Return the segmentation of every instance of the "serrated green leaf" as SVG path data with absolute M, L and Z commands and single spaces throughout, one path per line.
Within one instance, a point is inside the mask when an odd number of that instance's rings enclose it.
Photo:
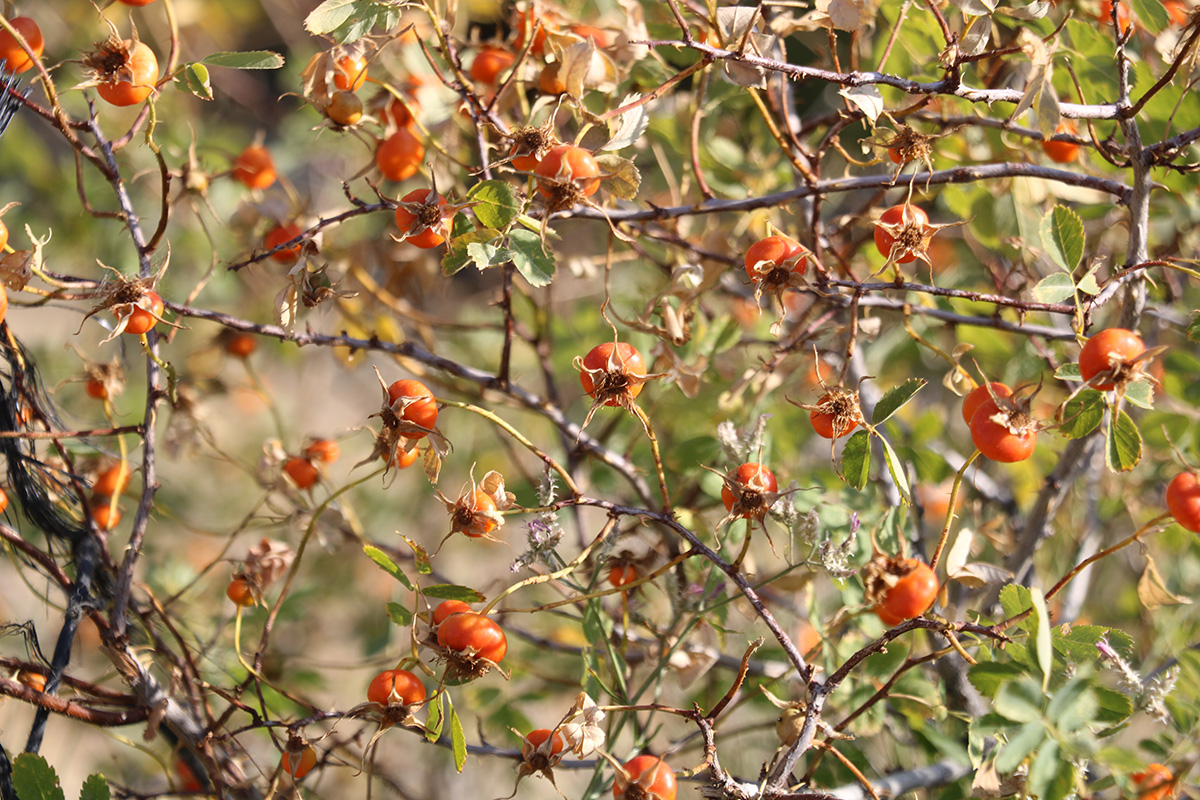
M 904 468 L 903 462 L 899 458 L 886 438 L 878 437 L 882 447 L 886 465 L 893 480 L 906 503 L 911 503 L 911 491 Z
M 506 230 L 521 212 L 521 203 L 512 187 L 505 182 L 492 180 L 482 182 L 472 187 L 467 196 L 468 200 L 476 202 L 472 207 L 472 213 L 485 227 L 500 231 Z
M 272 51 L 230 51 L 210 54 L 201 60 L 203 64 L 220 67 L 243 70 L 270 70 L 282 68 L 285 64 L 285 60 L 283 56 Z
M 449 704 L 451 741 L 454 760 L 456 771 L 461 773 L 465 764 L 467 754 L 467 750 L 464 731 L 459 717 L 448 695 L 447 700 Z
M 869 435 L 864 429 L 854 433 L 847 442 L 843 450 L 841 467 L 842 477 L 850 485 L 859 490 L 863 489 L 869 477 L 871 456 Z
M 358 11 L 359 0 L 325 0 L 305 18 L 305 27 L 312 35 L 323 35 L 331 33 L 346 22 Z
M 1052 629 L 1050 615 L 1045 601 L 1045 597 L 1040 588 L 1031 586 L 1030 593 L 1033 612 L 1032 617 L 1036 625 L 1036 631 L 1032 632 L 1035 637 L 1037 662 L 1043 674 L 1042 691 L 1047 691 L 1050 676 L 1053 665 Z
M 1000 600 L 1005 617 L 1010 618 L 1022 613 L 1031 607 L 1031 596 L 1028 588 L 1014 584 L 1008 584 L 1001 589 Z M 1020 627 L 1028 629 L 1027 623 L 1022 622 Z
M 1133 714 L 1135 709 L 1131 698 L 1123 692 L 1105 687 L 1093 687 L 1093 692 L 1098 704 L 1097 721 L 1106 724 L 1113 724 L 1121 722 L 1127 719 Z
M 1142 450 L 1142 439 L 1136 425 L 1123 409 L 1110 416 L 1106 452 L 1106 464 L 1111 472 L 1125 472 L 1130 470 L 1140 461 Z
M 1074 768 L 1070 760 L 1064 757 L 1057 742 L 1052 740 L 1044 743 L 1037 753 L 1030 768 L 1026 787 L 1029 794 L 1036 796 L 1041 800 L 1063 800 L 1072 793 L 1074 786 Z
M 1051 275 L 1038 282 L 1031 290 L 1032 297 L 1036 302 L 1045 303 L 1058 303 L 1074 297 L 1075 285 L 1071 276 L 1063 271 Z
M 426 739 L 431 742 L 436 742 L 440 737 L 444 722 L 444 702 L 447 697 L 445 692 L 438 693 L 435 699 L 431 700 L 428 705 L 428 712 L 426 722 Z
M 1153 407 L 1153 384 L 1148 380 L 1138 380 L 1128 385 L 1125 389 L 1124 398 L 1130 403 L 1140 408 L 1149 409 Z
M 1046 727 L 1041 720 L 1024 723 L 1018 730 L 1000 750 L 996 757 L 995 766 L 998 772 L 1003 775 L 1011 774 L 1046 738 L 1048 732 Z
M 1077 625 L 1065 630 L 1068 626 L 1061 626 L 1055 629 L 1054 642 L 1055 651 L 1061 655 L 1066 660 L 1078 662 L 1095 662 L 1099 657 L 1098 642 L 1105 637 L 1109 629 L 1101 626 Z
M 982 694 L 987 697 L 993 697 L 1005 681 L 1018 679 L 1025 672 L 1013 664 L 1002 662 L 981 662 L 971 667 L 968 673 L 968 678 L 972 685 Z
M 1047 254 L 1057 265 L 1068 273 L 1073 273 L 1081 261 L 1084 248 L 1084 229 L 1082 221 L 1074 211 L 1061 205 L 1057 205 L 1042 217 L 1039 226 L 1039 234 Z
M 1063 407 L 1063 421 L 1059 430 L 1072 439 L 1078 439 L 1088 435 L 1098 427 L 1103 420 L 1105 410 L 1107 406 L 1105 394 L 1095 389 L 1083 389 Z
M 104 776 L 99 773 L 94 773 L 85 780 L 81 788 L 80 796 L 80 800 L 110 800 L 111 795 L 110 788 Z
M 213 95 L 208 70 L 202 63 L 193 62 L 184 65 L 182 69 L 176 74 L 175 83 L 180 90 L 188 92 L 204 100 L 213 100 Z
M 450 584 L 437 584 L 422 588 L 422 593 L 427 597 L 444 600 L 459 600 L 469 603 L 477 603 L 486 601 L 486 597 L 475 590 L 465 586 Z
M 453 233 L 447 244 L 447 249 L 441 261 L 441 267 L 444 275 L 448 276 L 453 275 L 469 264 L 474 263 L 474 257 L 471 252 L 470 245 L 497 242 L 501 236 L 500 232 L 487 228 L 481 229 L 471 229 L 460 235 Z M 454 228 L 458 228 L 456 217 Z
M 364 545 L 363 552 L 384 571 L 404 585 L 407 589 L 412 590 L 413 586 L 404 574 L 402 570 L 392 560 L 388 555 L 381 550 L 371 545 Z
M 22 753 L 16 757 L 12 765 L 12 781 L 19 800 L 64 800 L 64 794 L 59 782 L 59 776 L 40 754 Z
M 467 254 L 471 262 L 481 271 L 508 263 L 513 258 L 513 251 L 506 248 L 499 247 L 493 242 L 485 243 L 471 243 L 467 245 Z
M 876 405 L 872 417 L 872 424 L 878 426 L 889 418 L 909 401 L 922 388 L 926 385 L 926 380 L 918 378 L 911 378 L 886 392 Z
M 996 694 L 993 707 L 996 713 L 1014 722 L 1023 724 L 1033 722 L 1042 722 L 1042 705 L 1043 697 L 1036 684 L 1027 679 L 1005 682 Z
M 553 254 L 544 249 L 539 234 L 517 229 L 510 231 L 509 238 L 513 254 L 512 261 L 519 274 L 533 287 L 538 288 L 548 285 L 553 279 L 555 272 L 555 262 Z
M 1072 362 L 1060 366 L 1055 372 L 1054 378 L 1066 381 L 1081 381 L 1082 378 L 1078 363 Z
M 401 627 L 406 627 L 410 625 L 414 615 L 404 606 L 400 604 L 389 601 L 386 605 L 386 612 L 389 618 L 397 625 Z

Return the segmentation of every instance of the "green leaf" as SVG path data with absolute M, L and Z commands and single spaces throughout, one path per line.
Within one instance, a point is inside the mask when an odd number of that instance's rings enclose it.
M 1069 273 L 1059 272 L 1051 275 L 1041 280 L 1032 288 L 1031 293 L 1034 300 L 1041 303 L 1057 303 L 1062 302 L 1073 297 L 1075 290 L 1074 280 Z
M 1140 461 L 1142 450 L 1142 439 L 1136 425 L 1123 409 L 1110 416 L 1106 453 L 1106 464 L 1111 472 L 1125 472 L 1130 470 Z
M 1153 408 L 1153 386 L 1149 380 L 1138 380 L 1128 385 L 1125 389 L 1124 398 L 1130 403 L 1140 408 L 1149 409 Z
M 1162 0 L 1129 0 L 1135 16 L 1148 30 L 1157 32 L 1166 29 L 1169 20 Z
M 1185 331 L 1186 337 L 1190 343 L 1200 343 L 1200 313 L 1193 313 L 1192 317 Z
M 392 560 L 388 555 L 381 550 L 371 545 L 364 545 L 363 552 L 384 571 L 397 580 L 408 589 L 412 590 L 414 587 L 401 570 Z
M 483 271 L 489 268 L 505 264 L 513 259 L 513 251 L 496 245 L 493 241 L 486 243 L 471 243 L 467 245 L 467 255 L 476 268 Z
M 444 715 L 444 702 L 448 695 L 444 692 L 440 692 L 428 703 L 428 711 L 426 723 L 426 739 L 431 742 L 436 742 L 440 737 L 445 718 Z
M 241 51 L 239 52 L 219 52 L 211 54 L 202 59 L 202 63 L 206 65 L 244 70 L 270 70 L 282 68 L 285 64 L 285 60 L 283 56 L 272 51 Z
M 1024 671 L 1014 664 L 1002 662 L 981 662 L 971 667 L 968 673 L 968 678 L 973 686 L 982 694 L 987 697 L 994 697 L 998 690 L 1006 681 L 1013 680 L 1023 675 Z
M 513 188 L 506 182 L 491 180 L 476 184 L 468 193 L 467 198 L 478 203 L 472 207 L 472 211 L 481 224 L 488 228 L 503 232 L 517 218 L 521 210 L 521 204 Z
M 1047 707 L 1046 714 L 1050 721 L 1058 729 L 1067 733 L 1072 733 L 1093 722 L 1099 710 L 1099 705 L 1097 699 L 1086 682 L 1077 678 L 1072 680 L 1056 692 Z
M 1068 401 L 1063 410 L 1063 422 L 1059 429 L 1070 438 L 1075 439 L 1083 438 L 1096 429 L 1103 420 L 1106 405 L 1105 394 L 1095 389 L 1084 389 Z
M 996 713 L 1014 722 L 1021 723 L 1042 722 L 1042 694 L 1035 683 L 1027 679 L 1004 682 L 994 699 L 994 709 Z
M 427 575 L 432 573 L 432 566 L 427 552 L 423 546 L 406 536 L 401 537 L 410 547 L 414 553 L 414 561 L 418 574 Z M 407 587 L 412 589 L 411 584 Z
M 400 604 L 389 601 L 386 605 L 386 611 L 389 618 L 397 625 L 401 627 L 406 627 L 410 625 L 413 618 L 412 613 L 404 606 Z
M 81 789 L 80 796 L 80 800 L 110 800 L 111 794 L 109 786 L 104 776 L 99 773 L 94 773 L 85 780 Z
M 1081 373 L 1077 361 L 1061 365 L 1056 371 L 1054 377 L 1060 380 L 1069 381 L 1082 381 Z
M 842 453 L 842 477 L 850 485 L 859 490 L 863 489 L 869 477 L 871 456 L 869 434 L 863 429 L 853 434 L 847 442 Z
M 1072 273 L 1080 264 L 1084 248 L 1084 229 L 1082 221 L 1074 211 L 1061 205 L 1057 205 L 1044 215 L 1039 225 L 1039 234 L 1048 256 L 1060 267 L 1068 273 Z M 1069 280 L 1071 275 L 1065 275 Z M 1068 294 L 1063 299 L 1072 295 Z
M 1074 788 L 1074 768 L 1071 762 L 1060 753 L 1060 747 L 1056 741 L 1051 740 L 1046 742 L 1038 751 L 1030 768 L 1026 787 L 1029 795 L 1036 796 L 1041 800 L 1063 800 L 1070 795 Z
M 887 391 L 875 406 L 872 418 L 872 424 L 878 426 L 889 418 L 909 401 L 926 383 L 925 379 L 911 378 Z
M 455 767 L 457 772 L 461 773 L 465 764 L 467 754 L 467 750 L 464 731 L 459 717 L 448 695 L 447 700 L 449 704 L 451 740 Z
M 893 479 L 899 491 L 907 503 L 911 503 L 911 492 L 902 463 L 886 438 L 879 436 L 879 440 L 882 446 L 885 462 Z
M 204 100 L 212 100 L 214 96 L 211 87 L 208 70 L 202 63 L 193 62 L 184 65 L 180 72 L 176 75 L 174 80 L 177 87 L 182 91 L 188 92 Z
M 19 754 L 13 763 L 12 780 L 19 800 L 64 800 L 64 794 L 55 771 L 42 756 L 29 753 Z
M 461 235 L 453 235 L 447 244 L 447 250 L 441 261 L 442 273 L 448 276 L 453 275 L 469 264 L 475 263 L 475 256 L 471 254 L 470 245 L 497 242 L 502 235 L 497 231 L 487 228 L 472 229 Z M 457 217 L 455 226 L 457 229 Z
M 1050 675 L 1053 665 L 1052 628 L 1050 622 L 1050 616 L 1045 601 L 1045 597 L 1040 588 L 1033 586 L 1030 590 L 1033 613 L 1033 618 L 1036 622 L 1036 652 L 1038 664 L 1043 674 L 1042 691 L 1047 691 Z
M 1096 714 L 1097 721 L 1107 724 L 1113 724 L 1121 722 L 1129 718 L 1134 712 L 1134 706 L 1130 697 L 1123 692 L 1105 687 L 1093 687 L 1093 692 L 1098 704 L 1098 710 Z
M 1091 295 L 1098 295 L 1101 289 L 1096 277 L 1100 264 L 1098 263 L 1090 269 L 1086 271 L 1082 278 L 1077 282 L 1077 289 L 1081 292 Z
M 1031 596 L 1028 588 L 1014 584 L 1008 584 L 1001 589 L 1000 596 L 1000 602 L 1006 618 L 1010 618 L 1022 613 L 1031 607 Z M 1027 623 L 1022 623 L 1021 627 L 1028 629 Z
M 553 255 L 544 249 L 539 234 L 519 229 L 510 231 L 509 238 L 513 254 L 512 261 L 518 272 L 532 287 L 537 288 L 549 285 L 555 275 L 555 261 Z
M 325 0 L 305 18 L 305 28 L 313 35 L 322 35 L 330 33 L 349 20 L 356 13 L 359 3 L 354 0 Z
M 1079 662 L 1096 662 L 1099 657 L 1098 642 L 1105 637 L 1109 629 L 1103 626 L 1076 625 L 1078 626 L 1061 626 L 1055 629 L 1054 642 L 1055 651 L 1061 655 L 1065 660 Z
M 465 586 L 450 584 L 437 584 L 422 588 L 422 592 L 426 597 L 444 600 L 459 600 L 469 603 L 476 603 L 485 601 L 486 597 L 475 590 Z
M 1040 719 L 1023 724 L 1019 729 L 1000 750 L 996 757 L 995 766 L 999 774 L 1010 774 L 1046 739 L 1047 729 L 1044 723 Z

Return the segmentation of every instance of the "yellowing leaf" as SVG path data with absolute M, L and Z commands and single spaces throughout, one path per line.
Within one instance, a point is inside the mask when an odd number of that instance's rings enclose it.
M 1153 559 L 1147 554 L 1147 566 L 1138 583 L 1137 591 L 1139 600 L 1147 610 L 1154 610 L 1160 607 L 1168 605 L 1191 604 L 1192 599 L 1174 594 L 1167 589 Z

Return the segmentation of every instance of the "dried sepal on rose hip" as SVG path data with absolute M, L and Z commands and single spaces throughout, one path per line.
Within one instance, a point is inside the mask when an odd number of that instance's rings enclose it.
M 435 426 L 439 411 L 438 404 L 431 391 L 420 381 L 409 379 L 399 380 L 387 385 L 376 368 L 376 375 L 383 393 L 383 399 L 380 411 L 370 417 L 379 417 L 383 423 L 383 428 L 376 436 L 376 443 L 372 452 L 361 464 L 381 458 L 385 465 L 385 475 L 394 467 L 402 467 L 401 461 L 416 448 L 422 440 L 428 440 L 436 457 L 440 458 L 450 451 L 450 444 Z
M 451 615 L 440 624 L 437 631 L 438 658 L 446 663 L 445 679 L 452 682 L 473 680 L 483 676 L 494 667 L 498 669 L 507 651 L 507 638 L 500 626 L 492 618 L 473 612 L 459 612 Z
M 357 92 L 367 80 L 369 59 L 371 54 L 369 40 L 361 40 L 350 45 L 336 47 L 328 51 L 317 53 L 308 62 L 300 75 L 302 82 L 302 97 L 320 108 L 337 91 Z
M 810 412 L 810 422 L 815 432 L 822 437 L 834 441 L 847 435 L 861 425 L 866 427 L 857 391 L 838 386 L 828 386 L 821 381 L 822 392 L 815 404 L 803 403 L 787 398 L 788 402 Z
M 229 599 L 237 605 L 245 607 L 261 602 L 264 590 L 286 573 L 294 561 L 295 553 L 287 543 L 263 537 L 259 543 L 249 548 L 243 566 L 235 571 L 226 592 Z
M 99 363 L 89 362 L 85 364 L 83 379 L 88 396 L 98 400 L 110 400 L 120 395 L 124 392 L 126 384 L 124 368 L 119 359 L 115 358 L 109 363 Z
M 158 274 L 141 278 L 130 278 L 102 264 L 117 276 L 101 286 L 102 295 L 99 303 L 84 315 L 83 322 L 101 311 L 110 310 L 116 319 L 112 332 L 100 343 L 107 343 L 123 333 L 139 335 L 147 332 L 160 322 L 171 325 L 162 318 L 165 308 L 162 298 L 153 288 L 165 270 L 166 265 Z
M 1109 328 L 1097 332 L 1087 339 L 1080 352 L 1079 363 L 1081 378 L 1087 386 L 1102 391 L 1116 390 L 1121 396 L 1133 382 L 1148 379 L 1152 384 L 1157 382 L 1146 370 L 1150 360 L 1168 348 L 1162 346 L 1147 349 L 1142 339 L 1136 332 L 1121 328 Z
M 878 275 L 890 267 L 896 268 L 897 281 L 902 279 L 898 265 L 920 260 L 932 269 L 934 265 L 929 257 L 929 248 L 933 238 L 941 229 L 966 224 L 962 221 L 942 224 L 933 224 L 924 210 L 906 200 L 902 205 L 894 206 L 884 211 L 875 223 L 874 237 L 877 249 L 886 259 L 884 265 L 873 274 Z
M 564 737 L 558 729 L 544 729 L 533 729 L 526 735 L 521 737 L 521 749 L 522 759 L 517 766 L 517 785 L 526 777 L 537 774 L 545 778 L 557 788 L 554 777 L 553 768 L 558 765 L 569 750 Z M 519 732 L 512 728 L 512 731 L 520 736 Z M 515 796 L 516 786 L 511 796 Z
M 677 793 L 677 779 L 674 771 L 661 756 L 639 755 L 622 764 L 605 754 L 615 770 L 613 793 L 614 798 L 628 800 L 675 800 Z
M 913 558 L 898 558 L 879 554 L 864 568 L 865 599 L 884 624 L 890 627 L 922 615 L 933 605 L 939 591 L 939 581 L 932 569 L 923 562 Z
M 1040 384 L 1030 390 L 1026 387 L 1019 387 L 1008 396 L 997 390 L 990 384 L 983 384 L 989 396 L 983 399 L 972 414 L 969 426 L 973 443 L 982 455 L 990 460 L 1002 463 L 1014 463 L 1028 459 L 1034 452 L 1041 427 L 1031 414 L 1032 399 L 1040 389 Z
M 461 203 L 450 203 L 437 190 L 436 181 L 431 188 L 412 190 L 396 203 L 395 219 L 401 234 L 400 238 L 392 237 L 396 241 L 406 242 L 422 249 L 433 249 L 451 237 L 454 216 L 459 212 L 476 205 L 478 201 L 469 201 Z
M 288 775 L 295 781 L 302 780 L 317 764 L 317 754 L 313 746 L 308 743 L 301 735 L 298 730 L 289 730 L 287 742 L 282 753 L 280 767 L 282 772 Z
M 415 717 L 415 711 L 426 702 L 427 692 L 424 684 L 418 676 L 409 670 L 397 668 L 380 672 L 369 683 L 367 691 L 367 703 L 354 709 L 355 713 L 366 711 L 378 712 L 381 717 L 381 733 L 392 726 L 423 727 Z
M 889 133 L 883 136 L 878 132 L 873 136 L 863 140 L 863 144 L 870 144 L 882 151 L 898 168 L 892 182 L 896 180 L 906 164 L 918 161 L 925 165 L 929 173 L 933 172 L 931 157 L 933 150 L 932 143 L 941 136 L 924 134 L 900 122 L 895 133 Z
M 511 144 L 508 156 L 506 160 L 515 169 L 528 173 L 534 173 L 538 165 L 550 151 L 560 144 L 555 132 L 554 121 L 556 114 L 552 112 L 541 126 L 528 126 L 517 129 L 506 135 Z
M 158 79 L 158 64 L 156 56 L 150 48 L 140 41 L 136 27 L 132 27 L 130 39 L 123 39 L 111 21 L 104 19 L 109 29 L 109 37 L 103 41 L 95 43 L 94 49 L 83 56 L 81 62 L 84 68 L 84 81 L 74 88 L 95 87 L 102 98 L 114 105 L 121 106 L 134 105 L 143 101 L 155 90 Z
M 647 374 L 645 360 L 637 349 L 626 343 L 614 341 L 596 346 L 583 357 L 576 357 L 572 365 L 579 371 L 582 388 L 593 400 L 581 428 L 586 428 L 598 408 L 606 406 L 623 408 L 641 419 L 646 424 L 634 401 L 647 381 L 663 378 L 664 374 Z
M 489 471 L 477 485 L 473 480 L 456 501 L 452 501 L 439 491 L 435 492 L 451 516 L 451 529 L 447 537 L 459 532 L 470 538 L 485 538 L 492 541 L 499 541 L 490 535 L 504 525 L 504 517 L 500 512 L 515 506 L 515 495 L 506 491 L 503 477 L 499 472 Z
M 762 521 L 776 501 L 787 492 L 779 493 L 776 476 L 769 468 L 759 462 L 746 462 L 727 473 L 721 473 L 702 464 L 705 469 L 721 476 L 723 483 L 721 491 L 722 500 L 727 511 L 727 516 L 716 526 L 719 528 L 736 519 L 749 519 L 755 521 Z

